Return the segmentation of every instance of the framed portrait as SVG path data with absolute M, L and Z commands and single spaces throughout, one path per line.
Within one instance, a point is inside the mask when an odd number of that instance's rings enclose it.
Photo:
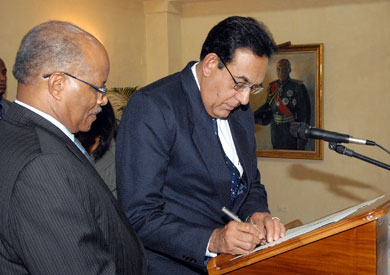
M 323 140 L 301 139 L 290 133 L 290 126 L 292 122 L 298 122 L 319 128 L 323 127 L 323 44 L 311 44 L 293 45 L 286 43 L 279 46 L 279 53 L 270 58 L 268 69 L 263 82 L 264 90 L 259 94 L 251 95 L 250 102 L 254 112 L 255 122 L 255 134 L 257 146 L 257 157 L 309 159 L 318 160 L 323 158 Z

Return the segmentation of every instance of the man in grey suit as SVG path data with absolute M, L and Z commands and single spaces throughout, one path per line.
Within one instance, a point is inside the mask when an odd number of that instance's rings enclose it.
M 10 102 L 4 98 L 3 97 L 3 96 L 5 93 L 7 86 L 7 69 L 3 60 L 0 57 L 0 120 L 4 117 L 5 113 L 8 109 L 10 104 Z
M 88 131 L 96 116 L 107 102 L 105 84 L 109 71 L 109 62 L 108 55 L 103 46 L 95 37 L 74 25 L 64 22 L 50 21 L 39 25 L 30 30 L 24 38 L 18 51 L 13 73 L 18 82 L 17 96 L 0 125 L 0 274 L 146 274 L 146 261 L 143 246 L 112 195 L 96 171 L 73 134 L 79 131 Z

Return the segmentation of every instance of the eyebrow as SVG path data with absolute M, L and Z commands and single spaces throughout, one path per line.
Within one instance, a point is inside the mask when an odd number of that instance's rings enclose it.
M 237 76 L 239 77 L 236 76 L 237 79 L 240 79 L 247 83 L 250 83 L 249 79 L 245 76 Z
M 251 83 L 247 77 L 245 76 L 235 76 L 236 78 L 242 80 L 246 83 L 253 85 L 251 86 L 255 85 L 258 86 L 262 84 L 262 82 L 260 83 Z

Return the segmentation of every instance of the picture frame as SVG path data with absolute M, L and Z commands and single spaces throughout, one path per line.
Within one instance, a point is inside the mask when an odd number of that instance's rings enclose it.
M 250 103 L 254 112 L 255 122 L 256 153 L 258 157 L 323 160 L 323 141 L 308 139 L 295 139 L 289 132 L 289 126 L 291 122 L 301 122 L 317 128 L 323 128 L 323 43 L 292 45 L 288 42 L 279 46 L 279 52 L 270 58 L 268 68 L 263 83 L 264 90 L 260 93 L 250 97 Z

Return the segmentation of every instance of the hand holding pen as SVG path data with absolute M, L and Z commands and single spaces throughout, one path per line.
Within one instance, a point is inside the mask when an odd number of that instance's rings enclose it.
M 227 208 L 225 207 L 224 207 L 220 210 L 230 218 L 235 221 L 240 222 L 244 222 L 241 219 Z M 255 229 L 259 231 L 260 235 L 259 234 L 260 244 L 261 245 L 267 244 L 266 243 L 264 232 L 261 231 L 255 224 L 251 222 L 251 223 L 255 228 Z M 249 220 L 251 220 L 250 218 Z
M 241 222 L 240 219 L 233 214 L 235 220 L 231 221 L 222 228 L 218 228 L 213 231 L 210 238 L 208 250 L 211 252 L 220 253 L 226 253 L 236 255 L 246 254 L 252 251 L 256 246 L 260 244 L 261 240 L 264 236 L 260 234 L 258 230 L 254 226 L 249 223 Z
M 261 245 L 265 245 L 266 241 L 270 243 L 277 240 L 281 237 L 285 237 L 285 228 L 278 217 L 273 217 L 268 213 L 264 213 L 256 212 L 249 218 L 249 222 L 264 236 L 261 239 Z M 232 219 L 236 221 L 243 222 L 235 214 L 225 207 L 223 207 L 221 211 Z

